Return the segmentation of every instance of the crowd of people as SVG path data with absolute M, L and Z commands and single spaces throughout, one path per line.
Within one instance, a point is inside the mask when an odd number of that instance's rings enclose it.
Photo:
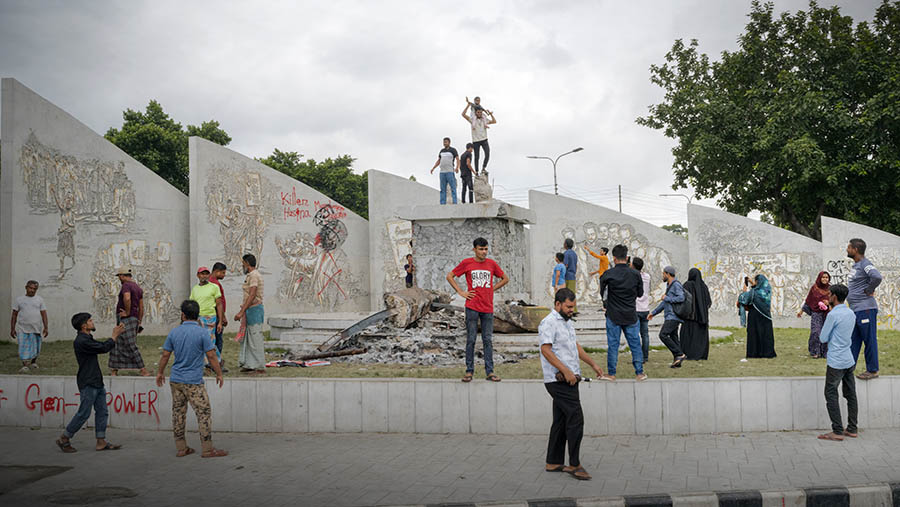
M 459 174 L 462 185 L 461 194 L 462 204 L 467 202 L 474 203 L 474 177 L 480 174 L 486 174 L 487 166 L 490 159 L 490 149 L 487 132 L 491 125 L 497 123 L 494 113 L 482 107 L 480 97 L 475 97 L 473 102 L 466 97 L 466 105 L 460 115 L 469 123 L 472 141 L 466 144 L 466 148 L 461 157 L 455 147 L 451 147 L 451 141 L 450 137 L 443 138 L 443 147 L 439 152 L 437 159 L 430 172 L 432 175 L 435 169 L 440 168 L 439 174 L 440 204 L 447 204 L 447 198 L 449 193 L 453 204 L 457 204 L 457 185 L 456 174 Z M 483 164 L 479 164 L 482 149 L 484 153 Z

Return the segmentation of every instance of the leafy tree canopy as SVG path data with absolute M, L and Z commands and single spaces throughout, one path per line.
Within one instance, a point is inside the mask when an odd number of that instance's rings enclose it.
M 686 238 L 688 235 L 688 228 L 680 224 L 672 224 L 670 225 L 663 225 L 661 228 L 668 231 L 682 236 Z
M 220 126 L 216 120 L 205 121 L 199 126 L 189 125 L 184 129 L 166 113 L 157 101 L 151 100 L 144 112 L 127 109 L 123 114 L 123 124 L 121 129 L 110 128 L 104 137 L 187 195 L 189 184 L 188 141 L 189 136 L 198 136 L 224 146 L 230 144 L 231 138 Z
M 368 219 L 368 186 L 367 173 L 357 174 L 353 172 L 352 167 L 354 160 L 350 155 L 343 155 L 334 159 L 328 158 L 320 162 L 310 159 L 302 161 L 303 155 L 296 152 L 285 152 L 276 148 L 270 157 L 256 159 L 262 163 L 298 180 L 333 199 L 362 217 Z
M 723 51 L 715 62 L 698 50 L 698 42 L 677 40 L 661 65 L 650 66 L 651 81 L 666 91 L 662 102 L 649 107 L 649 114 L 636 120 L 638 124 L 661 130 L 678 143 L 673 150 L 674 189 L 692 187 L 697 197 L 715 197 L 722 208 L 742 215 L 758 209 L 776 224 L 820 240 L 820 218 L 824 214 L 857 222 L 898 234 L 900 229 L 900 105 L 900 2 L 882 0 L 871 23 L 854 23 L 850 17 L 841 15 L 837 7 L 823 8 L 811 1 L 808 12 L 774 14 L 772 4 L 753 1 L 748 21 L 735 52 Z

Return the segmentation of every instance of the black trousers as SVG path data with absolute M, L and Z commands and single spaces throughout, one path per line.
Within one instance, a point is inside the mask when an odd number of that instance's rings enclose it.
M 473 184 L 473 176 L 471 172 L 466 175 L 461 175 L 462 186 L 461 199 L 461 203 L 466 203 L 467 189 L 469 198 L 468 203 L 474 203 Z
M 827 411 L 832 422 L 832 428 L 835 434 L 841 435 L 845 432 L 842 423 L 837 387 L 842 384 L 843 397 L 847 400 L 848 410 L 848 423 L 845 430 L 849 433 L 857 433 L 857 426 L 858 406 L 855 385 L 854 371 L 855 366 L 845 369 L 836 369 L 827 366 L 824 394 L 825 394 Z
M 480 171 L 487 167 L 490 156 L 490 149 L 489 144 L 487 139 L 479 141 L 473 143 L 474 149 L 474 167 L 476 171 Z M 479 169 L 479 161 L 480 151 L 483 147 L 485 156 L 483 166 Z
M 682 356 L 683 352 L 680 346 L 679 331 L 680 322 L 675 320 L 665 320 L 661 329 L 659 336 L 662 342 L 672 353 L 674 358 Z
M 546 389 L 553 399 L 552 407 L 553 421 L 550 430 L 546 464 L 565 464 L 565 451 L 568 443 L 569 465 L 575 467 L 580 465 L 579 455 L 581 442 L 583 437 L 584 417 L 580 402 L 578 385 L 572 386 L 565 382 L 544 383 Z

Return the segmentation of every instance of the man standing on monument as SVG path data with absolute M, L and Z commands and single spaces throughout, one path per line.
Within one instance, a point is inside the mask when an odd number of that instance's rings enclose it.
M 465 259 L 445 276 L 457 294 L 466 300 L 465 308 L 467 338 L 466 349 L 466 372 L 461 381 L 471 382 L 474 372 L 474 355 L 478 324 L 480 320 L 482 336 L 484 360 L 487 380 L 499 382 L 501 378 L 493 373 L 494 366 L 492 353 L 493 307 L 494 293 L 509 282 L 509 278 L 495 261 L 488 259 L 488 241 L 480 236 L 473 241 L 474 257 Z M 463 292 L 455 279 L 464 274 L 466 278 L 468 290 Z M 494 285 L 493 276 L 502 278 Z
M 479 171 L 486 170 L 490 156 L 490 150 L 487 133 L 488 126 L 497 123 L 493 113 L 484 109 L 479 107 L 475 107 L 474 118 L 470 117 L 466 114 L 468 110 L 472 105 L 466 96 L 466 105 L 462 113 L 463 118 L 470 123 L 472 136 L 472 143 L 474 147 L 474 168 L 476 175 Z M 479 168 L 479 160 L 480 152 L 483 147 L 485 156 L 483 165 Z
M 440 151 L 437 160 L 429 173 L 433 174 L 434 169 L 440 166 L 439 180 L 440 186 L 440 204 L 444 205 L 447 201 L 447 188 L 449 185 L 451 191 L 453 204 L 457 204 L 457 185 L 455 175 L 459 170 L 459 158 L 457 150 L 450 146 L 451 141 L 449 137 L 443 138 L 443 147 Z
M 564 240 L 564 259 L 563 263 L 565 264 L 565 287 L 577 295 L 576 279 L 577 261 L 577 255 L 573 249 L 574 247 L 574 241 L 571 237 Z M 574 311 L 577 316 L 577 306 Z
M 472 165 L 473 143 L 467 143 L 465 152 L 461 155 L 459 166 L 460 177 L 462 184 L 461 199 L 462 203 L 466 203 L 467 191 L 469 198 L 469 203 L 474 203 L 473 173 L 477 174 Z
M 116 272 L 121 285 L 116 307 L 117 323 L 124 324 L 124 329 L 117 341 L 114 349 L 109 354 L 108 365 L 111 370 L 111 376 L 116 376 L 119 369 L 139 369 L 142 376 L 150 376 L 146 369 L 139 349 L 136 342 L 138 333 L 142 330 L 141 325 L 144 313 L 143 298 L 143 291 L 139 285 L 132 280 L 132 274 L 130 269 L 123 267 Z
M 877 340 L 877 320 L 878 306 L 873 294 L 884 278 L 871 262 L 865 257 L 866 247 L 866 241 L 858 238 L 850 239 L 847 249 L 847 257 L 853 259 L 854 263 L 848 278 L 848 285 L 849 293 L 847 297 L 847 302 L 851 310 L 855 313 L 856 321 L 851 340 L 851 352 L 856 363 L 863 344 L 865 345 L 865 355 L 866 371 L 856 376 L 861 380 L 869 380 L 878 377 L 879 366 Z
M 608 295 L 604 302 L 606 314 L 606 332 L 608 344 L 607 355 L 607 375 L 602 377 L 602 380 L 614 381 L 616 372 L 621 333 L 624 332 L 631 353 L 637 381 L 647 380 L 647 376 L 643 371 L 643 357 L 640 336 L 640 326 L 636 310 L 636 299 L 643 295 L 643 281 L 639 273 L 627 264 L 627 247 L 620 244 L 613 247 L 614 267 L 604 272 L 599 281 L 599 293 Z
M 584 417 L 580 401 L 578 383 L 581 379 L 580 372 L 580 360 L 588 364 L 598 376 L 602 376 L 603 372 L 596 363 L 577 342 L 574 326 L 571 320 L 575 307 L 575 294 L 565 287 L 556 292 L 553 311 L 539 324 L 539 342 L 541 353 L 541 363 L 545 388 L 553 399 L 552 407 L 553 419 L 549 436 L 545 470 L 549 472 L 566 472 L 581 480 L 589 480 L 592 476 L 580 465 L 580 446 L 583 435 Z M 567 444 L 569 455 L 569 467 L 564 466 Z

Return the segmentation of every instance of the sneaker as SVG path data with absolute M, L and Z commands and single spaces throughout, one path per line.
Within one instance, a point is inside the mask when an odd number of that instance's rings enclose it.
M 31 369 L 37 369 L 39 368 L 38 364 L 34 363 L 33 362 L 30 366 Z
M 857 378 L 861 380 L 868 380 L 873 379 L 878 377 L 878 372 L 871 372 L 867 371 L 858 375 L 857 374 Z
M 27 366 L 23 366 L 19 371 L 19 373 L 30 373 L 31 369 Z
M 635 378 L 637 382 L 641 382 L 647 380 L 648 378 L 648 376 L 646 374 L 642 373 L 637 375 L 636 376 Z

